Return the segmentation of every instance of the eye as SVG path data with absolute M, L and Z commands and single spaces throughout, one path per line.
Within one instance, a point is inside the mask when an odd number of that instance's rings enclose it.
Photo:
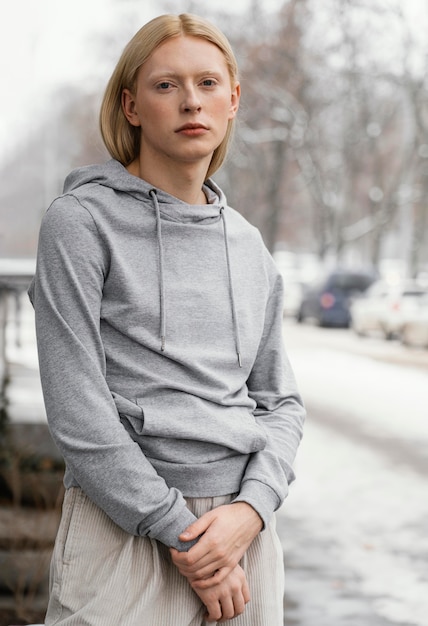
M 210 87 L 211 87 L 215 86 L 216 82 L 215 80 L 211 78 L 207 78 L 202 81 L 203 86 Z
M 163 81 L 157 85 L 157 88 L 160 90 L 166 90 L 170 88 L 171 87 L 171 83 L 167 81 Z

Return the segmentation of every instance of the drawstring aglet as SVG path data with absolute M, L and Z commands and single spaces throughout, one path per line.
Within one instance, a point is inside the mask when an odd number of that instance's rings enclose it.
M 164 352 L 165 350 L 165 336 L 161 336 L 161 351 Z
M 237 352 L 238 362 L 240 368 L 242 368 L 242 363 L 241 356 L 240 352 Z

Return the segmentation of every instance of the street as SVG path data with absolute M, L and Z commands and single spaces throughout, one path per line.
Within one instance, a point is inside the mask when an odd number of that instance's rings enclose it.
M 408 350 L 397 343 L 376 339 L 360 339 L 347 330 L 318 328 L 286 321 L 284 327 L 285 342 L 308 412 L 304 438 L 296 462 L 297 479 L 279 515 L 279 531 L 284 547 L 286 570 L 286 626 L 426 626 L 428 622 L 428 537 L 427 533 L 428 503 L 427 492 L 428 458 L 428 352 Z

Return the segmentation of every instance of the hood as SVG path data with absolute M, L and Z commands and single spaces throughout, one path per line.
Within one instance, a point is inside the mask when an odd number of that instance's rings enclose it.
M 219 187 L 209 178 L 205 183 L 203 188 L 209 204 L 197 205 L 190 205 L 161 190 L 154 187 L 142 179 L 129 173 L 123 165 L 116 160 L 112 159 L 103 164 L 88 166 L 76 169 L 69 174 L 64 183 L 64 193 L 71 193 L 86 185 L 100 185 L 127 194 L 140 201 L 148 202 L 152 205 L 156 218 L 156 234 L 158 249 L 159 282 L 160 302 L 160 348 L 163 353 L 166 349 L 167 325 L 165 302 L 166 298 L 165 294 L 166 284 L 164 272 L 164 248 L 162 236 L 162 221 L 167 220 L 184 223 L 206 224 L 215 223 L 222 221 L 224 237 L 225 257 L 225 269 L 229 286 L 229 293 L 234 339 L 238 365 L 242 367 L 239 327 L 236 308 L 234 286 L 230 258 L 225 209 L 227 205 L 225 196 Z
M 103 164 L 86 166 L 74 170 L 66 177 L 64 185 L 64 193 L 71 193 L 85 185 L 99 185 L 125 193 L 141 201 L 153 203 L 152 191 L 155 191 L 162 219 L 167 219 L 182 222 L 208 223 L 219 219 L 221 208 L 227 206 L 227 200 L 221 189 L 209 178 L 202 187 L 208 199 L 208 204 L 198 205 L 191 205 L 151 185 L 142 179 L 129 173 L 125 167 L 116 160 L 112 159 Z

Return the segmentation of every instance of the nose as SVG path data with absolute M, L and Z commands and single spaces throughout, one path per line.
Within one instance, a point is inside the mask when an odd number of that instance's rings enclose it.
M 197 112 L 201 110 L 201 103 L 196 89 L 192 86 L 193 87 L 187 87 L 184 92 L 182 103 L 182 108 L 181 106 L 183 112 Z

